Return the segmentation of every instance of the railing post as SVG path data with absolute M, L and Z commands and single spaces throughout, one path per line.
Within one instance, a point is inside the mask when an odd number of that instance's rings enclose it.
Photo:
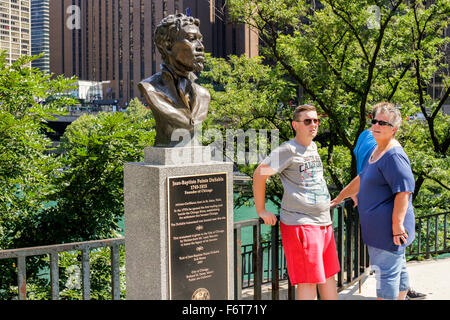
M 254 300 L 261 300 L 262 296 L 262 276 L 263 272 L 262 267 L 263 269 L 262 262 L 262 254 L 261 231 L 261 224 L 257 223 L 253 228 L 253 240 L 254 248 L 253 252 L 254 252 L 253 256 L 254 278 Z
M 352 245 L 353 221 L 353 217 L 352 212 L 348 210 L 348 207 L 345 209 L 347 213 L 347 220 L 345 236 L 346 236 L 345 243 L 346 241 L 346 259 L 345 263 L 347 271 L 347 277 L 346 282 L 351 282 L 353 278 L 352 276 L 353 272 L 352 259 L 353 250 L 352 249 Z
M 435 218 L 435 254 L 437 254 L 438 250 L 438 239 L 439 231 L 439 227 L 438 223 L 439 215 L 436 215 Z
M 360 244 L 361 246 L 360 238 L 359 217 L 360 216 L 356 213 L 354 208 L 350 207 L 349 206 L 349 211 L 350 209 L 354 218 L 354 239 L 355 243 L 354 250 L 354 265 L 353 263 L 354 271 L 354 278 L 355 278 L 359 277 L 360 273 Z
M 242 244 L 241 233 L 241 229 L 240 227 L 236 229 L 234 229 L 234 260 L 236 264 L 235 273 L 235 280 L 234 278 L 235 286 L 235 299 L 240 300 L 242 299 L 242 283 L 243 279 L 242 270 Z
M 58 252 L 54 252 L 50 253 L 50 271 L 51 281 L 52 299 L 55 300 L 59 300 L 59 277 L 58 256 Z
M 444 240 L 443 238 L 444 244 L 444 250 L 448 249 L 447 248 L 447 213 L 445 213 L 444 216 Z
M 295 300 L 295 285 L 292 285 L 290 279 L 288 275 L 288 300 Z
M 272 267 L 272 300 L 279 300 L 279 223 L 277 219 L 277 223 L 271 228 L 271 241 L 272 261 L 271 259 Z
M 110 247 L 111 253 L 111 271 L 112 299 L 115 300 L 120 300 L 120 261 L 120 257 L 119 246 L 117 245 L 113 245 Z
M 87 248 L 82 250 L 82 292 L 83 300 L 90 300 L 90 260 L 90 250 L 91 249 Z
M 345 268 L 344 261 L 344 208 L 340 205 L 335 208 L 338 210 L 338 238 L 337 245 L 338 257 L 340 265 L 340 270 L 338 274 L 338 287 L 343 287 L 344 281 L 344 272 Z
M 430 257 L 430 253 L 429 238 L 430 222 L 430 218 L 427 218 L 426 237 L 426 259 L 429 259 Z
M 26 285 L 26 260 L 25 262 L 26 257 L 24 256 L 18 256 L 17 259 L 18 274 L 17 278 L 18 282 L 18 290 L 19 300 L 25 300 L 27 299 L 26 294 L 27 294 Z
M 417 246 L 417 255 L 419 256 L 421 252 L 421 246 L 422 230 L 422 219 L 420 218 L 418 219 L 419 223 L 418 234 L 417 243 L 418 241 Z

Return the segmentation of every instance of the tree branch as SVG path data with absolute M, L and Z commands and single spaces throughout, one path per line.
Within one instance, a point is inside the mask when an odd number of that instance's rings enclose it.
M 368 63 L 370 64 L 370 60 L 368 55 L 361 38 L 360 39 L 359 33 L 351 22 L 350 16 L 349 16 L 348 12 L 342 10 L 333 5 L 333 1 L 329 1 L 328 3 L 329 3 L 331 7 L 333 12 L 339 17 L 349 26 L 352 31 L 353 34 L 357 40 L 362 51 L 367 62 Z M 338 10 L 344 13 L 348 16 L 349 20 L 346 19 L 343 15 L 338 12 Z
M 325 61 L 330 68 L 333 73 L 335 74 L 338 79 L 342 81 L 342 82 L 348 90 L 356 93 L 362 96 L 363 94 L 363 92 L 359 90 L 355 87 L 345 81 L 342 77 L 341 73 L 336 70 L 329 61 L 326 55 L 326 54 L 320 46 L 318 46 L 316 47 L 321 54 L 325 60 Z
M 390 101 L 391 101 L 396 92 L 401 81 L 403 79 L 407 72 L 410 68 L 412 64 L 412 62 L 410 62 L 403 70 L 400 76 L 400 77 L 393 87 L 392 87 L 393 89 L 387 100 Z

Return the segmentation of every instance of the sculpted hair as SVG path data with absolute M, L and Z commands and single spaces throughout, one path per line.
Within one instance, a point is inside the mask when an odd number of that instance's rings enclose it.
M 293 120 L 296 121 L 299 119 L 300 115 L 301 112 L 308 111 L 316 111 L 316 108 L 314 106 L 310 105 L 300 105 L 294 110 L 293 115 Z
M 200 20 L 190 16 L 186 16 L 185 14 L 180 13 L 175 15 L 170 15 L 164 18 L 156 28 L 154 38 L 155 43 L 164 61 L 167 62 L 167 49 L 170 49 L 178 32 L 183 26 L 193 24 L 199 27 L 200 25 Z

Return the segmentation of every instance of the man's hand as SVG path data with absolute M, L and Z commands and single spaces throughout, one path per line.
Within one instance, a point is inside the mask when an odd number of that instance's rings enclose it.
M 271 212 L 264 210 L 265 211 L 261 211 L 258 215 L 262 220 L 263 218 L 264 224 L 269 225 L 275 225 L 277 221 L 277 217 Z

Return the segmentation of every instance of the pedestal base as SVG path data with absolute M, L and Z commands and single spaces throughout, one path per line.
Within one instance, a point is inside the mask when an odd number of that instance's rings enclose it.
M 227 281 L 226 288 L 217 288 L 221 293 L 208 289 L 209 299 L 234 299 L 233 223 L 233 163 L 228 163 L 211 161 L 209 148 L 195 147 L 193 148 L 145 148 L 145 163 L 126 163 L 124 169 L 125 233 L 127 299 L 161 299 L 180 298 L 176 289 L 177 283 L 171 283 L 171 267 L 176 267 L 187 261 L 183 266 L 187 282 L 201 281 L 200 271 L 204 271 L 212 277 L 217 270 L 205 271 L 208 259 L 214 259 L 214 251 L 207 248 L 216 242 L 219 248 L 221 239 L 213 234 L 221 231 L 206 231 L 214 227 L 214 219 L 219 220 L 218 210 L 226 210 L 226 246 L 226 263 Z M 186 201 L 176 205 L 179 211 L 175 210 L 172 199 L 172 209 L 168 200 L 174 196 L 169 194 L 168 178 L 181 177 L 175 185 L 183 187 L 190 184 L 195 185 L 194 180 L 200 175 L 214 176 L 223 173 L 225 178 L 226 196 L 221 208 L 219 198 L 215 204 L 215 197 L 211 197 L 215 185 L 220 179 L 199 179 L 199 185 L 185 190 L 182 196 L 193 201 Z M 177 227 L 185 223 L 186 234 L 182 243 L 180 235 L 173 235 L 185 229 Z M 200 297 L 204 292 L 194 295 L 183 299 Z M 214 205 L 208 206 L 201 204 L 211 200 Z M 191 249 L 196 250 L 196 254 L 185 254 Z M 196 226 L 195 233 L 190 228 Z M 179 251 L 170 250 L 171 246 Z

